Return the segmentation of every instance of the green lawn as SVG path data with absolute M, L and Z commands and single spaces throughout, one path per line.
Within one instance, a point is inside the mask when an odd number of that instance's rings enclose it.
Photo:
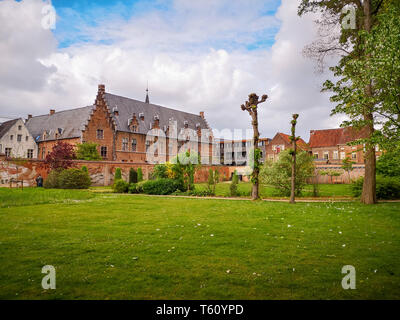
M 0 299 L 400 299 L 400 203 L 385 203 L 374 206 L 365 206 L 358 203 L 299 203 L 292 205 L 277 202 L 193 199 L 93 193 L 88 191 L 72 191 L 63 193 L 60 200 L 54 199 L 54 190 L 39 191 L 32 189 L 21 190 L 26 196 L 0 188 Z M 45 291 L 41 287 L 41 268 L 45 265 L 54 265 L 57 271 L 57 289 Z M 357 290 L 343 290 L 341 286 L 343 265 L 353 265 L 357 272 Z M 35 199 L 35 193 L 42 195 L 44 204 L 28 205 L 28 199 Z M 18 207 L 10 204 L 12 197 Z M 41 192 L 47 192 L 47 201 Z
M 351 186 L 347 184 L 319 184 L 319 197 L 333 197 L 344 198 L 351 197 Z M 266 198 L 276 198 L 274 197 L 283 198 L 278 194 L 277 190 L 270 186 L 260 186 L 260 193 L 261 197 Z M 226 182 L 217 184 L 216 189 L 216 196 L 229 197 L 230 195 L 230 182 Z M 246 197 L 250 197 L 251 193 L 251 182 L 240 182 L 238 185 L 238 190 L 242 196 Z M 302 197 L 313 197 L 313 189 L 312 185 L 307 185 L 304 189 Z M 205 190 L 208 185 L 204 183 L 202 184 L 196 184 L 196 188 L 199 190 Z

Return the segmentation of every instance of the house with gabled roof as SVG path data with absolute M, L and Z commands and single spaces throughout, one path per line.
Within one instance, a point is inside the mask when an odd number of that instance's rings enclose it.
M 278 132 L 266 147 L 265 152 L 265 158 L 266 160 L 275 161 L 279 158 L 279 154 L 284 150 L 292 148 L 292 143 L 288 134 L 286 134 Z M 297 142 L 297 146 L 298 150 L 308 151 L 309 149 L 308 145 L 307 144 L 304 140 L 300 138 Z
M 19 158 L 27 158 L 32 159 L 37 157 L 37 145 L 29 131 L 25 125 L 24 120 L 19 118 L 17 119 L 6 121 L 0 124 L 0 154 L 4 154 L 6 157 Z
M 346 128 L 341 128 L 318 130 L 311 130 L 309 143 L 310 151 L 314 157 L 316 163 L 327 164 L 341 164 L 345 158 L 349 158 L 356 164 L 364 164 L 364 148 L 363 144 L 353 145 L 349 145 L 353 142 L 367 137 L 367 133 L 364 129 L 358 130 L 351 127 L 344 127 Z M 378 147 L 375 151 L 379 151 Z
M 157 144 L 156 155 L 163 155 L 165 160 L 169 160 L 176 155 L 180 147 L 192 142 L 191 146 L 196 147 L 203 157 L 210 157 L 211 151 L 211 140 L 212 132 L 202 112 L 198 115 L 149 103 L 148 93 L 144 102 L 116 95 L 106 92 L 104 85 L 99 85 L 95 103 L 91 106 L 58 112 L 51 110 L 49 114 L 35 117 L 28 116 L 26 124 L 38 144 L 39 150 L 39 159 L 44 159 L 58 141 L 63 141 L 74 145 L 85 142 L 89 142 L 98 144 L 98 150 L 104 160 L 139 163 L 147 162 L 146 155 L 149 148 Z M 175 139 L 168 139 L 172 136 L 172 130 L 176 132 Z M 208 137 L 202 136 L 206 131 Z M 165 137 L 161 142 L 160 136 Z M 154 135 L 154 139 L 148 138 Z

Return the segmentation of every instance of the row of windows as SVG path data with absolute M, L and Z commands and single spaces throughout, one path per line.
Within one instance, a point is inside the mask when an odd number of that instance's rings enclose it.
M 12 148 L 6 148 L 5 147 L 4 152 L 6 156 L 7 157 L 11 157 L 12 153 Z M 27 158 L 29 159 L 33 159 L 33 155 L 34 151 L 33 149 L 28 149 L 27 152 Z M 0 153 L 2 153 L 3 149 L 2 145 L 0 143 Z
M 123 138 L 122 141 L 122 151 L 129 151 L 129 139 L 127 138 Z M 131 150 L 132 152 L 136 152 L 137 148 L 137 141 L 136 139 L 132 139 L 131 144 Z
M 17 142 L 21 142 L 22 140 L 22 135 L 17 135 Z M 14 141 L 14 135 L 10 135 L 10 141 Z M 26 136 L 25 139 L 25 141 L 28 141 L 29 140 L 29 136 Z
M 340 159 L 339 156 L 339 152 L 337 151 L 333 151 L 333 160 L 344 160 L 346 157 L 346 152 L 340 152 Z M 314 158 L 317 159 L 330 160 L 329 151 L 325 151 L 324 153 L 323 151 L 323 158 L 319 158 L 319 153 L 317 152 L 314 153 Z M 352 152 L 351 154 L 351 158 L 354 160 L 358 159 L 357 158 L 357 154 L 356 152 Z

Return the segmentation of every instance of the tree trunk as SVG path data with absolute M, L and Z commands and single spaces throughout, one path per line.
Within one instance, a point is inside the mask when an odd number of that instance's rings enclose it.
M 365 173 L 364 178 L 363 189 L 361 198 L 361 202 L 365 204 L 376 204 L 376 164 L 375 147 L 372 143 L 367 143 L 365 149 L 366 147 L 365 154 Z M 366 127 L 368 127 L 368 135 L 371 136 L 374 130 L 372 123 Z M 368 118 L 372 118 L 373 117 L 372 113 L 366 116 L 368 120 Z
M 376 204 L 376 166 L 375 147 L 372 143 L 367 143 L 365 153 L 365 174 L 361 199 L 361 202 L 365 204 Z M 364 27 L 367 32 L 370 32 L 372 23 L 371 19 L 372 17 L 371 4 L 371 0 L 364 0 Z M 367 127 L 368 138 L 371 138 L 374 131 L 373 117 L 372 110 L 372 106 L 366 105 L 364 113 L 364 120 L 368 122 Z M 372 84 L 368 84 L 365 90 L 368 97 L 372 97 L 373 94 L 372 89 Z
M 290 203 L 295 203 L 295 190 L 296 172 L 296 156 L 297 146 L 295 137 L 294 135 L 293 144 L 292 165 L 291 187 L 291 192 Z
M 258 158 L 256 155 L 256 151 L 258 148 L 259 135 L 258 126 L 257 111 L 255 110 L 252 115 L 253 136 L 254 162 L 253 175 L 252 198 L 254 200 L 258 200 L 259 198 L 259 163 Z

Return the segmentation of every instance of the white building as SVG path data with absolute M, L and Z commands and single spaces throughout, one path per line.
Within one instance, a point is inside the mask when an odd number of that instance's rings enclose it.
M 23 158 L 37 158 L 37 145 L 22 119 L 17 119 L 13 120 L 10 120 L 0 124 L 0 154 L 4 154 L 8 157 Z

